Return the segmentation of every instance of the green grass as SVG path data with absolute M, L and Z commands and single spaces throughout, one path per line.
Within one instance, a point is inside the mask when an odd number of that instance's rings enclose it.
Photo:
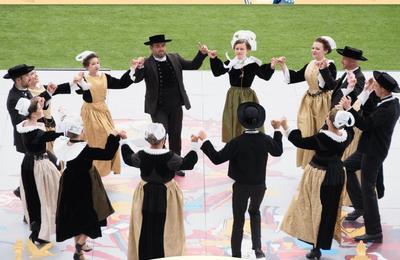
M 80 52 L 87 49 L 95 51 L 100 55 L 103 67 L 115 69 L 124 69 L 128 67 L 130 58 L 149 55 L 148 47 L 142 44 L 150 35 L 164 33 L 173 40 L 168 46 L 168 52 L 177 52 L 189 59 L 195 55 L 197 48 L 196 44 L 200 41 L 208 45 L 210 49 L 218 49 L 220 56 L 230 50 L 230 41 L 233 33 L 240 29 L 251 29 L 257 34 L 258 50 L 251 54 L 265 61 L 269 61 L 272 56 L 286 55 L 288 65 L 292 68 L 300 68 L 310 60 L 310 46 L 316 37 L 322 35 L 332 36 L 340 47 L 347 45 L 363 49 L 369 60 L 361 65 L 365 69 L 400 70 L 399 58 L 400 34 L 400 5 L 372 6 L 365 5 L 287 6 L 255 5 L 251 6 L 237 5 L 221 6 L 199 5 L 122 5 L 64 6 L 60 5 L 42 6 L 12 6 L 0 5 L 0 69 L 5 69 L 20 63 L 32 64 L 41 67 L 63 68 L 68 67 L 77 68 L 81 65 L 73 59 Z M 338 64 L 341 58 L 336 52 L 327 56 Z M 207 60 L 201 69 L 209 69 L 209 64 Z

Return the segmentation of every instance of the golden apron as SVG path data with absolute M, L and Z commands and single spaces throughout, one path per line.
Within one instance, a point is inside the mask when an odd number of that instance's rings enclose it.
M 89 147 L 100 148 L 104 149 L 108 136 L 115 127 L 114 126 L 110 112 L 105 101 L 107 93 L 107 80 L 106 76 L 103 72 L 100 77 L 96 77 L 86 76 L 87 82 L 91 84 L 90 92 L 92 97 L 92 103 L 84 102 L 81 111 L 81 115 L 84 126 L 84 135 Z M 101 176 L 106 176 L 112 171 L 116 174 L 120 174 L 121 170 L 120 154 L 118 150 L 111 161 L 94 161 L 93 164 L 96 168 Z
M 166 186 L 167 200 L 167 208 L 164 229 L 164 251 L 165 257 L 174 256 L 182 256 L 185 251 L 185 236 L 184 227 L 183 206 L 184 208 L 183 194 L 174 180 L 172 180 L 164 184 Z M 142 221 L 142 209 L 144 193 L 144 185 L 147 183 L 141 180 L 135 190 L 133 197 L 129 231 L 128 252 L 128 260 L 138 260 L 139 252 L 139 243 Z
M 315 65 L 315 61 L 313 59 L 308 65 L 305 71 L 305 78 L 309 87 L 302 99 L 298 113 L 297 122 L 298 129 L 300 129 L 303 137 L 308 137 L 316 134 L 323 125 L 330 110 L 331 96 L 331 91 L 321 91 L 318 82 L 319 68 Z M 311 160 L 315 153 L 313 150 L 305 150 L 297 147 L 297 167 L 305 168 Z

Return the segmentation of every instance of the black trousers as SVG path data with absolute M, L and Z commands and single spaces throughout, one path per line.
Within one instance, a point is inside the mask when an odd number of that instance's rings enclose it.
M 252 242 L 252 249 L 261 249 L 261 218 L 259 209 L 265 194 L 266 189 L 265 184 L 259 185 L 247 185 L 238 183 L 234 183 L 233 186 L 232 207 L 233 209 L 233 225 L 231 239 L 232 257 L 241 257 L 241 246 L 243 235 L 243 230 L 245 219 L 245 213 L 247 209 L 248 201 L 250 198 L 250 204 L 248 210 L 250 217 L 251 234 Z
M 168 134 L 169 149 L 179 155 L 181 154 L 181 136 L 182 128 L 183 114 L 182 107 L 180 106 L 175 109 L 169 110 L 168 111 L 159 109 L 153 114 L 151 116 L 152 122 L 157 123 L 162 123 Z
M 384 159 L 364 154 L 360 152 L 356 151 L 344 161 L 347 172 L 347 191 L 352 202 L 354 209 L 364 210 L 364 218 L 366 233 L 371 235 L 381 233 L 382 229 L 380 219 L 377 195 L 375 190 L 377 181 L 378 175 L 381 170 Z M 361 187 L 354 172 L 361 169 Z

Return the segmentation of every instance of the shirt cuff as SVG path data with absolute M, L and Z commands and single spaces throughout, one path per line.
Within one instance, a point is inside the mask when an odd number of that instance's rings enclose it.
M 320 73 L 319 73 L 317 78 L 318 80 L 319 86 L 320 88 L 324 88 L 325 85 L 325 81 Z
M 290 74 L 289 70 L 287 66 L 285 66 L 282 71 L 284 75 L 284 79 L 285 83 L 289 84 L 290 82 Z
M 119 143 L 121 146 L 125 144 L 129 145 L 129 143 L 128 139 L 120 139 Z
M 285 135 L 287 138 L 294 129 L 290 127 L 286 130 L 285 131 Z
M 367 90 L 363 90 L 358 96 L 357 98 L 358 98 L 362 106 L 363 105 L 364 105 L 368 99 L 371 92 Z
M 343 96 L 346 96 L 350 94 L 354 89 L 355 88 L 348 89 L 350 88 L 341 88 L 341 90 L 343 94 Z
M 82 88 L 82 90 L 86 91 L 90 89 L 91 86 L 90 83 L 88 83 L 82 79 L 79 83 L 78 85 Z
M 134 81 L 136 79 L 135 72 L 135 68 L 132 66 L 130 69 L 130 70 L 129 74 L 132 81 Z
M 201 145 L 199 142 L 191 142 L 191 149 L 189 150 L 196 151 L 194 152 L 199 153 Z

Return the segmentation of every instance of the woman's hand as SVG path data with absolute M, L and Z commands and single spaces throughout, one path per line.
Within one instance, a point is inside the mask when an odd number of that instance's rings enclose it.
M 208 52 L 208 56 L 213 59 L 217 57 L 217 51 L 215 50 L 211 50 Z

